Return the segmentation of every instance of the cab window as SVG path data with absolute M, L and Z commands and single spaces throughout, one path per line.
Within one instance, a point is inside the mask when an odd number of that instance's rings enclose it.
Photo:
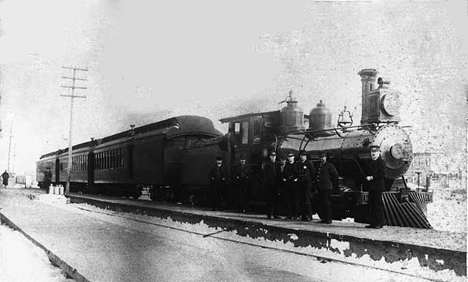
M 241 143 L 244 144 L 248 144 L 249 140 L 249 122 L 247 121 L 243 121 L 241 125 L 242 125 L 241 132 L 242 136 Z

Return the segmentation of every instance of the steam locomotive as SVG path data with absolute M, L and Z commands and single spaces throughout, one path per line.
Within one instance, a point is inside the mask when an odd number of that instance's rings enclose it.
M 331 155 L 329 161 L 334 164 L 340 175 L 340 187 L 331 192 L 333 214 L 335 220 L 351 217 L 357 222 L 368 222 L 367 215 L 368 189 L 363 179 L 370 160 L 370 147 L 375 144 L 381 147 L 381 155 L 387 165 L 385 173 L 386 190 L 383 194 L 385 219 L 387 225 L 405 226 L 421 228 L 432 228 L 424 215 L 427 203 L 432 202 L 432 193 L 425 191 L 412 191 L 406 187 L 404 176 L 412 161 L 412 144 L 409 136 L 400 124 L 400 92 L 388 88 L 389 82 L 377 77 L 378 72 L 374 69 L 364 69 L 359 72 L 362 83 L 362 112 L 360 125 L 353 125 L 350 113 L 345 110 L 339 115 L 337 127 L 331 125 L 332 115 L 322 101 L 307 115 L 299 108 L 291 93 L 286 101 L 286 106 L 278 111 L 247 114 L 221 119 L 221 123 L 228 123 L 228 132 L 224 135 L 215 129 L 212 122 L 206 118 L 194 116 L 182 116 L 122 132 L 118 134 L 74 146 L 71 174 L 71 191 L 82 191 L 94 193 L 123 194 L 138 197 L 143 187 L 149 187 L 152 199 L 172 199 L 202 206 L 208 196 L 209 184 L 208 172 L 215 162 L 216 157 L 222 156 L 230 171 L 242 155 L 246 157 L 254 172 L 250 188 L 250 206 L 260 212 L 265 205 L 266 195 L 260 178 L 262 166 L 269 151 L 275 151 L 279 154 L 296 153 L 304 149 L 313 163 L 318 165 L 320 152 L 325 151 Z M 62 183 L 66 177 L 67 155 L 69 150 L 65 149 L 43 155 L 37 163 L 37 181 L 44 185 L 44 171 L 49 167 L 53 172 L 53 183 Z

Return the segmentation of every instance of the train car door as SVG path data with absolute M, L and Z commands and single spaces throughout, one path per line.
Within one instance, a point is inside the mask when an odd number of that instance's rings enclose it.
M 128 144 L 127 143 L 128 159 L 128 175 L 129 179 L 133 179 L 134 175 L 134 161 L 133 163 L 134 157 L 134 144 L 132 143 Z
M 88 181 L 88 186 L 94 186 L 94 180 L 95 158 L 95 154 L 92 152 L 91 151 L 88 155 L 88 178 L 87 183 Z
M 55 162 L 55 182 L 53 183 L 59 183 L 60 181 L 60 161 L 58 157 Z
M 163 183 L 170 187 L 170 193 L 169 197 L 176 201 L 182 201 L 183 195 L 181 188 L 181 175 L 182 177 L 181 168 L 180 150 L 185 144 L 185 137 L 178 137 L 180 138 L 168 139 L 163 139 L 162 145 L 163 151 L 162 167 L 163 175 Z

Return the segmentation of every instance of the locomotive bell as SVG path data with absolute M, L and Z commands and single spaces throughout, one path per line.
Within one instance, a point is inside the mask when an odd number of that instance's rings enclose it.
M 309 118 L 309 126 L 308 130 L 311 131 L 318 131 L 332 128 L 332 124 L 331 117 L 332 117 L 331 112 L 325 105 L 322 100 L 319 101 L 321 102 L 317 104 L 316 108 L 314 108 L 310 111 Z
M 288 104 L 281 109 L 280 113 L 281 119 L 281 124 L 280 128 L 283 133 L 287 133 L 293 131 L 298 131 L 303 129 L 304 121 L 304 116 L 303 112 L 301 108 L 297 106 L 297 102 L 292 97 L 292 89 L 289 93 L 289 97 L 284 101 Z

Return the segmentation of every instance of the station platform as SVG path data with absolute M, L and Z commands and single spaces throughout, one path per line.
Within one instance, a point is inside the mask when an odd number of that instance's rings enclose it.
M 196 207 L 138 200 L 71 193 L 68 197 L 71 203 L 85 203 L 105 209 L 120 212 L 128 212 L 163 218 L 170 218 L 175 221 L 195 224 L 202 222 L 207 225 L 229 231 L 235 231 L 238 235 L 290 243 L 297 247 L 309 247 L 331 251 L 346 257 L 361 257 L 366 256 L 376 261 L 384 260 L 390 263 L 417 258 L 421 267 L 427 267 L 435 271 L 450 270 L 455 272 L 457 276 L 466 276 L 467 265 L 466 234 L 423 229 L 387 226 L 381 229 L 367 229 L 364 224 L 350 222 L 334 221 L 331 225 L 319 224 L 317 217 L 311 222 L 305 222 L 282 219 L 267 219 L 265 215 L 240 213 L 225 211 L 213 211 Z M 103 229 L 101 224 L 62 209 L 33 200 L 31 194 L 44 193 L 40 190 L 2 189 L 0 193 L 0 214 L 2 221 L 19 230 L 37 245 L 44 249 L 52 260 L 77 281 L 132 281 L 133 277 L 122 277 L 122 271 L 109 270 L 102 274 L 102 269 L 108 268 L 107 260 L 117 252 L 108 246 L 109 236 L 120 236 L 121 232 L 117 230 L 109 232 L 108 228 L 119 228 L 114 226 Z M 336 242 L 345 243 L 345 249 L 336 248 Z M 137 254 L 140 250 L 137 245 L 132 247 Z M 87 236 L 75 236 L 85 232 Z M 120 275 L 117 277 L 108 277 L 113 275 Z

